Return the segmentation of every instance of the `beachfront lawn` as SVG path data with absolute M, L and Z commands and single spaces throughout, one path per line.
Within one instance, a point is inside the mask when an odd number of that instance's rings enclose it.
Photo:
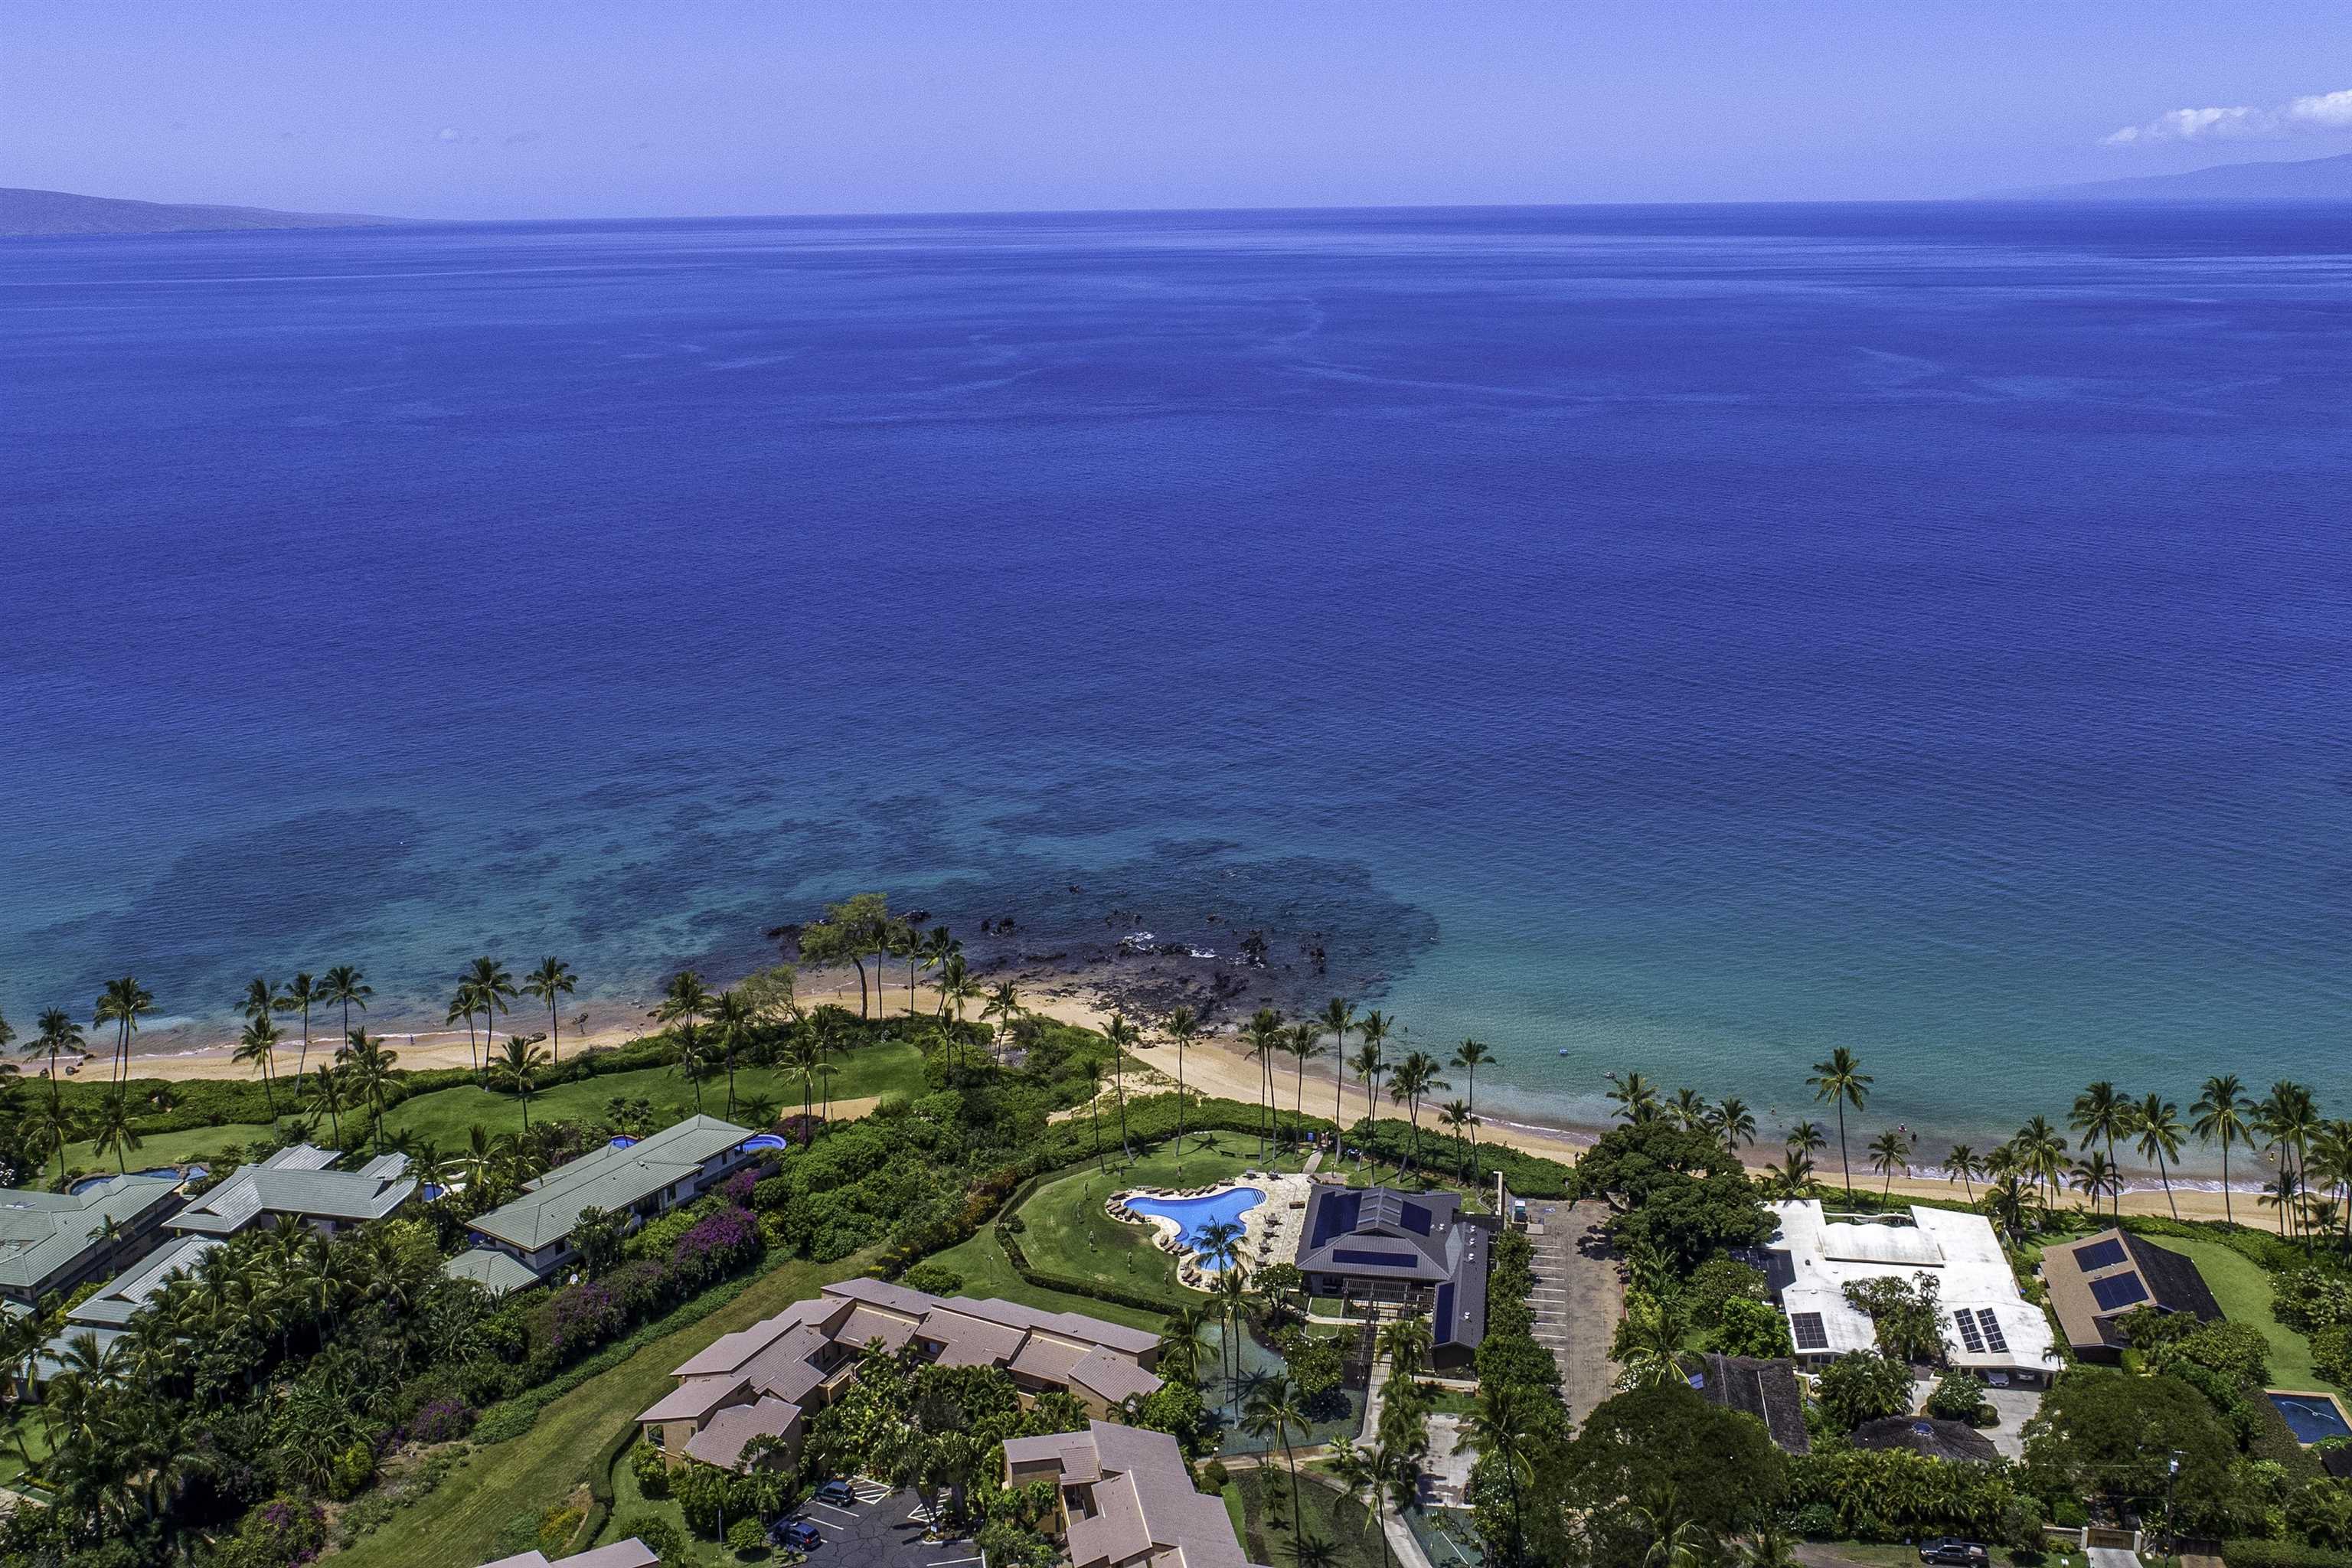
M 1235 1470 L 1223 1491 L 1229 1517 L 1234 1521 L 1246 1557 L 1256 1563 L 1285 1564 L 1298 1562 L 1297 1544 L 1301 1538 L 1326 1542 L 1332 1548 L 1326 1561 L 1334 1568 L 1384 1568 L 1383 1546 L 1363 1506 L 1320 1479 L 1303 1461 L 1299 1468 L 1298 1506 L 1295 1512 L 1288 1499 L 1288 1471 L 1277 1454 L 1265 1468 Z M 1272 1488 L 1267 1485 L 1268 1471 L 1279 1472 Z
M 1171 1139 L 1122 1165 L 1114 1151 L 1104 1170 L 1089 1163 L 1037 1187 L 1014 1212 L 1022 1226 L 1017 1238 L 1032 1267 L 1045 1274 L 1090 1282 L 1167 1302 L 1170 1310 L 1203 1304 L 1209 1298 L 1178 1284 L 1176 1257 L 1154 1245 L 1153 1227 L 1113 1220 L 1104 1210 L 1111 1194 L 1133 1187 L 1177 1188 L 1212 1185 L 1254 1169 L 1292 1173 L 1303 1166 L 1302 1157 L 1295 1153 L 1260 1155 L 1257 1141 L 1247 1134 L 1222 1131 L 1186 1137 L 1181 1158 Z
M 275 1128 L 269 1123 L 231 1123 L 148 1135 L 142 1138 L 141 1147 L 120 1157 L 99 1155 L 94 1142 L 85 1141 L 68 1145 L 65 1160 L 69 1170 L 80 1170 L 83 1173 L 117 1173 L 119 1164 L 127 1164 L 131 1171 L 203 1161 L 232 1147 L 244 1148 L 257 1142 L 274 1142 Z M 54 1177 L 56 1167 L 53 1157 L 47 1167 L 48 1176 Z
M 793 1301 L 814 1297 L 824 1284 L 863 1272 L 874 1255 L 863 1253 L 828 1264 L 790 1260 L 761 1276 L 741 1295 L 702 1320 L 649 1344 L 621 1363 L 551 1403 L 523 1436 L 471 1451 L 431 1493 L 331 1560 L 346 1568 L 487 1562 L 501 1532 L 518 1517 L 537 1517 L 583 1482 L 601 1447 L 673 1384 L 670 1370 L 720 1337 L 773 1315 Z
M 695 1085 L 668 1067 L 584 1078 L 533 1095 L 529 1110 L 535 1123 L 558 1120 L 595 1122 L 614 1098 L 649 1101 L 656 1127 L 678 1121 L 696 1110 Z M 477 1124 L 494 1133 L 520 1131 L 523 1108 L 519 1097 L 474 1086 L 459 1086 L 418 1095 L 394 1107 L 384 1119 L 388 1132 L 412 1131 L 445 1150 L 462 1146 Z M 831 1095 L 837 1100 L 897 1094 L 915 1097 L 924 1092 L 921 1049 L 909 1042 L 888 1041 L 861 1047 L 841 1058 Z M 761 1096 L 775 1103 L 779 1114 L 798 1114 L 803 1089 L 800 1073 L 782 1068 L 742 1068 L 736 1073 L 737 1101 Z M 717 1072 L 701 1083 L 701 1109 L 706 1115 L 723 1116 L 727 1108 L 725 1074 Z
M 2151 1244 L 2188 1256 L 2198 1268 L 2228 1321 L 2252 1326 L 2262 1332 L 2270 1345 L 2270 1370 L 2274 1386 L 2296 1389 L 2326 1389 L 2315 1370 L 2308 1340 L 2278 1321 L 2273 1312 L 2273 1291 L 2270 1275 L 2258 1265 L 2222 1242 L 2167 1237 L 2145 1238 Z

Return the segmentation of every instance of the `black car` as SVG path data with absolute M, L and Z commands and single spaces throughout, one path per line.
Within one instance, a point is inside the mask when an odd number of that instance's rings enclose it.
M 769 1531 L 771 1540 L 776 1543 L 803 1552 L 811 1551 L 823 1544 L 823 1537 L 809 1522 L 801 1520 L 788 1519 L 776 1523 Z
M 1989 1563 L 1989 1552 L 1983 1544 L 1955 1538 L 1937 1538 L 1921 1542 L 1917 1554 L 1922 1563 L 1954 1565 L 1954 1568 L 1977 1568 Z
M 856 1500 L 856 1489 L 846 1480 L 835 1479 L 824 1481 L 816 1488 L 814 1495 L 816 1501 L 844 1508 L 853 1505 Z

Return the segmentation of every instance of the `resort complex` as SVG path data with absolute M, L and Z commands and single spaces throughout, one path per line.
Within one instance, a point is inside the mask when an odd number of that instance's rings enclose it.
M 1181 1447 L 1171 1436 L 1096 1420 L 1080 1431 L 1006 1440 L 1003 1446 L 1003 1479 L 1008 1488 L 1041 1483 L 1053 1487 L 1055 1532 L 1066 1545 L 1071 1568 L 1255 1568 L 1238 1547 L 1222 1502 L 1199 1492 Z
M 926 1363 L 946 1367 L 986 1367 L 1005 1373 L 1024 1401 L 1049 1391 L 1071 1395 L 1090 1415 L 1101 1416 L 1158 1391 L 1159 1336 L 1072 1313 L 1050 1313 L 1006 1300 L 940 1298 L 880 1280 L 855 1279 L 827 1285 L 819 1296 L 750 1329 L 727 1336 L 674 1371 L 678 1385 L 637 1417 L 652 1443 L 667 1451 L 728 1468 L 740 1468 L 747 1445 L 757 1436 L 775 1439 L 779 1447 L 762 1450 L 787 1458 L 797 1456 L 804 1411 L 829 1402 L 856 1373 L 860 1355 L 871 1347 L 890 1353 L 910 1352 Z
M 146 1095 L 155 1124 L 140 1132 L 113 1084 L 0 1078 L 0 1152 L 36 1178 L 0 1197 L 11 1441 L 0 1445 L 0 1568 L 295 1568 L 299 1565 L 685 1568 L 801 1557 L 849 1568 L 1783 1568 L 1800 1534 L 1833 1567 L 1887 1568 L 1862 1549 L 1926 1539 L 1952 1563 L 2076 1568 L 2084 1543 L 2220 1540 L 2233 1568 L 2352 1568 L 2350 1468 L 2352 1274 L 2343 1227 L 2352 1144 L 2285 1084 L 2263 1102 L 2210 1083 L 2198 1117 L 2263 1144 L 2278 1228 L 2113 1212 L 2105 1140 L 2171 1139 L 2172 1111 L 2095 1085 L 2068 1119 L 2085 1152 L 2069 1178 L 2050 1123 L 1894 1191 L 1909 1142 L 1877 1134 L 1878 1192 L 1823 1178 L 1832 1131 L 1801 1122 L 1769 1167 L 1748 1163 L 1756 1120 L 1741 1104 L 1612 1077 L 1613 1122 L 1570 1163 L 1485 1137 L 1468 1088 L 1487 1050 L 1387 1052 L 1388 1021 L 1344 1058 L 1338 1121 L 1264 1071 L 1255 1102 L 1200 1092 L 1208 1044 L 1192 1016 L 1093 1028 L 1030 1013 L 1007 981 L 967 1020 L 978 983 L 950 972 L 930 995 L 868 984 L 865 1008 L 801 1003 L 786 971 L 719 993 L 680 973 L 643 1037 L 551 1056 L 529 1036 L 478 1042 L 467 1067 L 405 1071 L 357 1026 L 296 1097 L 266 1077 Z M 953 938 L 890 930 L 879 898 L 831 907 L 800 939 L 951 964 Z M 1305 1061 L 1363 1028 L 1344 1001 L 1307 1021 L 1255 1012 L 1234 1037 Z M 1868 1076 L 1841 1052 L 1810 1082 L 1850 1118 L 1866 1110 Z M 466 999 L 498 994 L 501 965 L 468 969 Z M 92 1105 L 117 1134 L 60 1142 Z M 2261 1556 L 2293 1531 L 2317 1558 Z

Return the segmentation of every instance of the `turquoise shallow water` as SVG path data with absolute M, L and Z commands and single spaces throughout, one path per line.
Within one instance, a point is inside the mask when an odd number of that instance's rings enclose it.
M 604 1020 L 685 961 L 735 973 L 822 898 L 877 885 L 960 927 L 1016 914 L 1015 952 L 1072 951 L 1139 928 L 1224 953 L 1250 924 L 1286 932 L 1273 959 L 1392 1009 L 1418 1044 L 1494 1043 L 1481 1101 L 1512 1115 L 1591 1118 L 1608 1068 L 1747 1096 L 1771 1134 L 1802 1113 L 1805 1064 L 1847 1044 L 1878 1078 L 1869 1121 L 1979 1134 L 2063 1106 L 2094 1075 L 2188 1100 L 2207 1071 L 2306 1078 L 2341 1112 L 2352 897 L 2343 342 L 2352 317 L 2340 211 L 2255 206 L 2154 211 L 1951 205 L 552 225 L 68 241 L 0 246 L 0 360 L 11 386 L 6 571 L 0 573 L 0 1006 L 16 1022 L 131 969 L 177 1018 L 224 1016 L 250 974 L 361 963 L 382 992 L 375 1019 L 437 1017 L 448 978 L 475 952 L 572 958 Z

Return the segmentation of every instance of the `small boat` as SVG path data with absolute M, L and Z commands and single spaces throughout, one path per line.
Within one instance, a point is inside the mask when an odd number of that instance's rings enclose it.
M 1570 1054 L 1569 1049 L 1564 1047 L 1559 1049 L 1557 1053 L 1559 1057 L 1565 1058 Z

